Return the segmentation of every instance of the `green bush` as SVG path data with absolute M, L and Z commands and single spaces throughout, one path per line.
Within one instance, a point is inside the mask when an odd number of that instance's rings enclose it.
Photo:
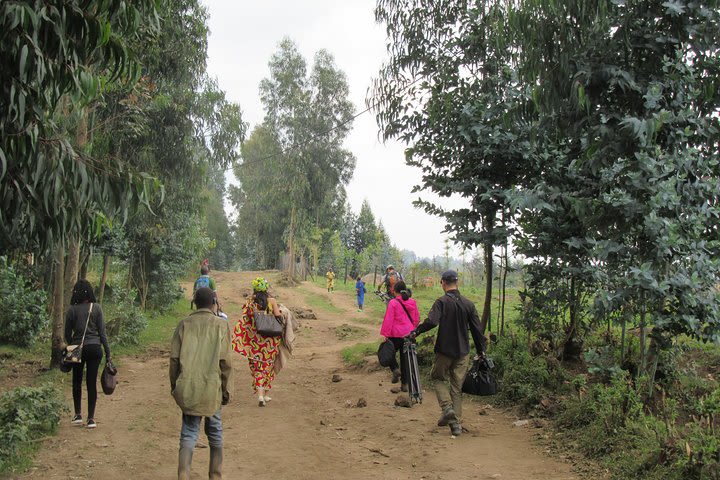
M 139 343 L 140 333 L 147 328 L 148 322 L 141 309 L 136 305 L 135 300 L 138 293 L 134 290 L 117 289 L 113 293 L 109 298 L 110 302 L 107 306 L 105 313 L 108 334 L 112 343 L 120 345 L 136 345 Z
M 526 408 L 532 407 L 540 402 L 544 396 L 551 391 L 560 389 L 566 380 L 567 375 L 554 358 L 532 355 L 525 346 L 508 337 L 500 337 L 497 343 L 492 345 L 488 355 L 494 360 L 496 368 L 495 372 L 499 383 L 498 387 L 497 400 L 503 404 L 518 404 Z
M 45 291 L 34 287 L 8 263 L 5 258 L 0 258 L 0 342 L 8 343 L 22 347 L 26 347 L 33 343 L 41 331 L 45 328 L 49 321 L 46 308 L 47 297 Z
M 0 472 L 5 472 L 22 467 L 27 460 L 25 453 L 33 448 L 33 440 L 55 432 L 62 413 L 66 410 L 61 394 L 51 384 L 46 384 L 40 387 L 21 387 L 6 392 L 0 399 Z

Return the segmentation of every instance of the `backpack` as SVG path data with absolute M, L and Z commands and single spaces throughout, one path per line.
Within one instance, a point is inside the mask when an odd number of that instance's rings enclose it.
M 208 275 L 201 275 L 195 282 L 193 291 L 197 291 L 200 288 L 210 288 L 210 279 Z

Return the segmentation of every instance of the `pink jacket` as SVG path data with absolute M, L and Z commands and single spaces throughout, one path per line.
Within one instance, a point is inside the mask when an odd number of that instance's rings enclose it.
M 390 338 L 397 338 L 407 336 L 419 323 L 419 311 L 415 300 L 411 298 L 404 302 L 399 294 L 388 303 L 386 311 L 381 328 L 380 333 L 383 337 Z M 403 308 L 401 304 L 403 304 L 412 318 L 412 322 Z

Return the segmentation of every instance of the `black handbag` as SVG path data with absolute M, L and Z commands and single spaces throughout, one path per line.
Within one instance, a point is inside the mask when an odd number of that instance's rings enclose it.
M 101 383 L 102 389 L 105 395 L 112 395 L 116 387 L 117 383 L 117 369 L 111 362 L 107 362 L 102 372 L 101 377 Z
M 277 337 L 282 335 L 283 331 L 283 325 L 280 319 L 269 313 L 257 311 L 254 314 L 255 328 L 259 334 L 265 337 Z
M 384 367 L 388 367 L 392 365 L 395 359 L 395 355 L 396 351 L 393 342 L 388 339 L 380 344 L 377 354 L 380 365 Z
M 483 396 L 487 396 L 496 394 L 497 388 L 497 383 L 495 377 L 492 372 L 494 365 L 491 358 L 483 357 L 474 361 L 470 369 L 467 373 L 462 388 L 462 392 L 473 395 Z
M 84 331 L 80 345 L 69 345 L 62 351 L 62 370 L 67 373 L 73 365 L 82 363 L 82 351 L 89 322 L 93 307 L 93 303 L 90 303 Z

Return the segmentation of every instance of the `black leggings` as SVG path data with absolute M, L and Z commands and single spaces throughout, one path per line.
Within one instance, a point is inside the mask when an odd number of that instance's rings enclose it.
M 401 384 L 407 384 L 408 378 L 408 367 L 406 363 L 406 359 L 402 354 L 402 349 L 404 342 L 403 338 L 397 338 L 399 337 L 392 338 L 387 338 L 394 344 L 396 352 L 396 356 L 392 360 L 392 364 L 388 367 L 393 371 L 400 368 L 401 376 Z M 399 366 L 396 357 L 399 352 L 400 356 L 400 364 Z
M 73 396 L 74 410 L 76 415 L 81 415 L 82 387 L 82 382 L 83 368 L 87 365 L 86 381 L 88 397 L 88 419 L 93 419 L 94 417 L 97 398 L 97 379 L 99 367 L 103 355 L 101 345 L 92 344 L 88 345 L 84 345 L 82 351 L 82 362 L 78 364 L 73 365 L 72 374 L 72 382 L 73 386 L 72 390 Z

